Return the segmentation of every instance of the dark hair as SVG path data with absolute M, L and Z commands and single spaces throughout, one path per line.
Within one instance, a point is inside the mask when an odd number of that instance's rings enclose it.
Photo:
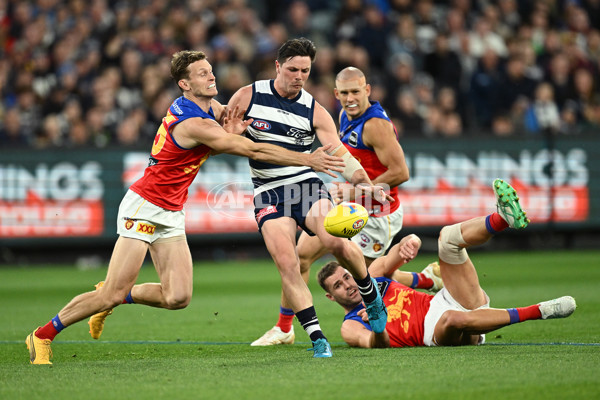
M 341 266 L 338 262 L 334 261 L 331 261 L 322 267 L 320 271 L 318 272 L 317 279 L 320 286 L 327 292 L 329 292 L 329 291 L 325 285 L 325 280 L 335 273 L 336 269 Z
M 298 39 L 291 39 L 285 42 L 279 49 L 277 55 L 277 61 L 282 64 L 289 59 L 296 56 L 306 56 L 310 57 L 312 63 L 314 61 L 316 54 L 316 48 L 313 42 L 308 39 L 302 37 Z
M 188 66 L 194 62 L 206 59 L 206 55 L 201 51 L 183 50 L 173 54 L 171 61 L 171 66 L 170 70 L 172 78 L 174 79 L 176 83 L 180 80 L 189 78 L 189 73 Z

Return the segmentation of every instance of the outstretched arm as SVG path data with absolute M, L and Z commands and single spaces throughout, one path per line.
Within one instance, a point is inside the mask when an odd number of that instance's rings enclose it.
M 396 270 L 416 257 L 422 243 L 419 237 L 413 234 L 411 234 L 401 239 L 401 241 L 392 247 L 388 253 L 388 254 L 373 261 L 373 262 L 369 267 L 369 272 L 372 277 L 384 276 L 390 279 Z
M 343 322 L 341 329 L 341 334 L 344 341 L 352 347 L 371 348 L 385 348 L 390 347 L 389 335 L 385 329 L 382 333 L 375 333 L 369 330 L 359 322 L 350 319 Z M 364 319 L 366 318 L 366 312 L 364 309 L 358 314 Z M 364 311 L 364 316 L 360 314 Z

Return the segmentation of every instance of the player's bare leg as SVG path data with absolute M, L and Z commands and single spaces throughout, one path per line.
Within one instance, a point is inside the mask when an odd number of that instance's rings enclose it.
M 160 283 L 147 283 L 134 286 L 131 292 L 131 296 L 136 304 L 140 304 L 173 310 L 185 308 L 191 302 L 193 287 L 193 265 L 190 250 L 184 235 L 155 242 L 150 247 L 150 252 Z
M 314 357 L 320 358 L 332 356 L 331 348 L 321 329 L 312 301 L 312 295 L 301 275 L 298 257 L 296 251 L 296 222 L 290 217 L 281 217 L 265 221 L 261 229 L 265 244 L 279 271 L 284 295 L 289 302 L 298 320 L 309 336 L 313 344 Z
M 387 311 L 380 294 L 377 289 L 375 280 L 370 277 L 361 251 L 357 244 L 348 240 L 330 235 L 324 228 L 324 220 L 327 212 L 334 207 L 328 199 L 321 199 L 313 205 L 307 214 L 306 219 L 306 226 L 317 235 L 325 248 L 337 259 L 341 266 L 349 271 L 355 279 L 361 295 L 365 304 L 371 326 L 374 332 L 379 333 L 383 332 L 387 319 Z
M 148 243 L 134 239 L 119 237 L 112 254 L 105 282 L 101 289 L 85 293 L 76 297 L 59 312 L 60 319 L 65 327 L 99 312 L 107 310 L 121 304 L 129 293 L 137 278 L 148 249 Z

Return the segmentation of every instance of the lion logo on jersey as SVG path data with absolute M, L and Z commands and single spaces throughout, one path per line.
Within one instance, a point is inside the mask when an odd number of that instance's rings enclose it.
M 397 320 L 401 320 L 400 324 L 403 329 L 404 333 L 408 333 L 410 322 L 411 315 L 408 311 L 404 309 L 404 305 L 406 302 L 409 306 L 411 304 L 411 300 L 409 297 L 409 291 L 398 288 L 394 288 L 394 294 L 390 299 L 390 303 L 387 307 L 388 313 L 388 322 L 392 322 Z

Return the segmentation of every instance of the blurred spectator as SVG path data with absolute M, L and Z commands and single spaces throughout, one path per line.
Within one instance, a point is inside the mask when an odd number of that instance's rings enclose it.
M 373 5 L 366 5 L 363 11 L 364 23 L 359 29 L 357 39 L 357 44 L 367 51 L 370 60 L 370 64 L 376 68 L 381 69 L 384 67 L 387 50 L 387 44 L 384 38 L 388 37 L 391 31 L 391 27 L 385 16 L 380 9 Z M 355 67 L 362 69 L 363 67 Z
M 542 83 L 537 86 L 535 93 L 535 99 L 529 107 L 525 116 L 525 123 L 526 129 L 530 132 L 539 134 L 547 132 L 554 133 L 558 133 L 560 126 L 560 118 L 558 108 L 554 100 L 554 95 L 552 87 L 549 83 Z
M 514 126 L 510 118 L 507 115 L 503 114 L 499 115 L 493 117 L 492 124 L 492 133 L 496 136 L 501 137 L 505 137 L 510 136 L 514 134 L 515 130 Z
M 404 53 L 410 56 L 414 61 L 415 59 L 419 68 L 422 62 L 422 55 L 418 45 L 416 33 L 416 24 L 412 15 L 408 14 L 406 15 L 400 15 L 395 28 L 388 37 L 388 58 L 396 56 Z
M 402 137 L 421 137 L 423 130 L 423 119 L 417 111 L 417 103 L 414 94 L 409 90 L 401 90 L 396 97 L 396 103 L 397 109 L 396 114 L 398 117 L 398 121 L 397 125 L 399 132 Z
M 499 105 L 501 109 L 505 111 L 511 109 L 516 100 L 521 97 L 532 100 L 536 83 L 533 79 L 528 78 L 525 74 L 525 64 L 522 58 L 518 56 L 513 56 L 507 61 L 498 90 L 496 94 L 499 98 L 500 103 Z
M 448 38 L 445 34 L 441 33 L 436 36 L 434 52 L 426 55 L 424 61 L 423 70 L 433 77 L 438 86 L 449 86 L 455 89 L 456 93 L 460 90 L 460 86 L 462 75 L 462 66 L 459 58 L 457 54 L 449 48 L 449 43 Z
M 566 101 L 571 95 L 573 91 L 571 80 L 571 72 L 568 57 L 563 53 L 558 53 L 550 60 L 548 75 L 545 79 L 552 85 L 555 96 L 555 100 L 559 108 L 562 109 Z
M 577 108 L 576 108 L 578 124 L 585 126 L 600 126 L 600 121 L 598 113 L 598 108 L 600 105 L 600 94 L 596 89 L 596 84 L 594 80 L 594 77 L 590 71 L 584 68 L 578 68 L 574 74 L 574 89 L 575 91 L 573 99 Z
M 30 142 L 24 131 L 23 127 L 21 125 L 21 120 L 18 109 L 13 107 L 6 110 L 3 116 L 3 122 L 0 129 L 0 137 L 3 147 L 6 146 L 6 148 L 23 147 L 30 145 Z
M 470 99 L 479 125 L 485 128 L 489 128 L 493 117 L 500 111 L 500 100 L 498 96 L 498 92 L 501 84 L 501 80 L 499 68 L 499 59 L 496 53 L 491 50 L 487 50 L 481 58 L 479 65 L 471 79 L 470 90 Z

